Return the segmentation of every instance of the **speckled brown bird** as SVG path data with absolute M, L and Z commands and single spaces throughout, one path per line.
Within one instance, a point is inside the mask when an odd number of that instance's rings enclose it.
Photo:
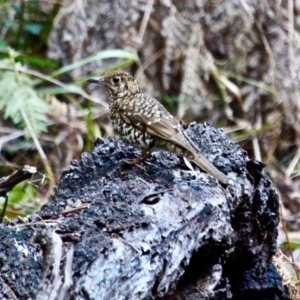
M 123 71 L 112 71 L 107 73 L 102 77 L 89 79 L 88 82 L 101 84 L 105 86 L 109 94 L 110 117 L 115 130 L 120 137 L 126 142 L 142 149 L 142 155 L 131 162 L 135 164 L 147 159 L 153 151 L 164 150 L 169 151 L 192 161 L 201 168 L 215 177 L 222 183 L 227 183 L 227 177 L 215 167 L 206 159 L 202 155 L 196 146 L 186 134 L 179 121 L 172 116 L 157 100 L 141 90 L 137 81 L 129 74 Z

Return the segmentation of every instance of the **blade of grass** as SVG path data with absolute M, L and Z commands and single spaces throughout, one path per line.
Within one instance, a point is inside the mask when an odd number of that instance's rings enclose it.
M 249 78 L 243 77 L 245 76 L 239 75 L 225 70 L 219 69 L 220 73 L 222 73 L 227 76 L 235 79 L 249 84 L 257 87 L 261 89 L 269 92 L 277 96 L 279 96 L 279 92 L 270 86 L 266 84 L 256 80 Z
M 37 88 L 36 90 L 39 96 L 52 95 L 62 94 L 69 93 L 79 94 L 81 95 L 83 91 L 81 88 L 75 85 L 69 84 L 64 85 L 66 86 L 53 86 L 49 87 Z
M 88 76 L 78 79 L 80 80 L 75 81 L 76 84 L 79 84 L 86 83 L 87 79 L 89 79 L 89 78 L 104 74 L 105 73 L 112 70 L 121 69 L 125 68 L 131 65 L 136 61 L 134 60 L 126 60 L 126 61 L 114 64 L 108 68 L 104 69 L 99 72 L 99 71 L 95 73 L 89 74 Z
M 55 77 L 62 74 L 73 70 L 89 63 L 99 60 L 111 58 L 123 58 L 130 61 L 135 61 L 136 59 L 135 55 L 131 52 L 124 50 L 112 49 L 114 50 L 108 50 L 100 51 L 97 53 L 74 63 L 66 66 L 50 74 L 51 77 Z
M 236 141 L 234 142 L 239 142 L 261 133 L 271 128 L 272 128 L 272 126 L 281 120 L 281 117 L 279 117 L 274 120 L 270 122 L 266 123 L 259 128 L 252 128 L 249 130 L 245 130 L 241 133 L 240 134 L 238 133 L 234 135 L 232 135 L 232 138 Z
M 103 106 L 107 108 L 108 104 L 103 101 L 97 100 L 94 99 L 87 94 L 84 90 L 79 87 L 78 86 L 65 84 L 60 81 L 53 78 L 49 76 L 43 74 L 37 71 L 31 70 L 27 70 L 26 68 L 22 67 L 18 67 L 18 71 L 21 72 L 37 77 L 45 81 L 51 82 L 52 83 L 71 93 L 75 93 L 80 95 L 87 99 Z M 0 67 L 0 69 L 14 71 L 14 69 L 9 67 Z M 43 94 L 43 89 L 41 89 L 41 94 Z

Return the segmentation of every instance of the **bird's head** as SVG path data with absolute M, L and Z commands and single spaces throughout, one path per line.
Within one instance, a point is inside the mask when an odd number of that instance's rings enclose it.
M 100 77 L 88 79 L 88 82 L 93 83 L 98 83 L 104 85 L 107 89 L 110 95 L 113 99 L 120 98 L 134 94 L 140 91 L 139 85 L 138 84 L 131 75 L 126 72 L 122 71 L 111 71 L 107 73 L 102 77 Z

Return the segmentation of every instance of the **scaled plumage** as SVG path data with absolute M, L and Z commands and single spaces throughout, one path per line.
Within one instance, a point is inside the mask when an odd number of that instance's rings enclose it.
M 155 99 L 141 90 L 136 80 L 129 74 L 123 71 L 113 71 L 106 73 L 104 77 L 88 79 L 89 82 L 102 84 L 106 86 L 109 94 L 110 106 L 110 116 L 115 130 L 125 142 L 135 145 L 143 150 L 141 158 L 137 158 L 136 162 L 148 157 L 151 152 L 159 150 L 166 150 L 187 158 L 215 177 L 222 183 L 227 183 L 227 177 L 203 157 L 195 145 L 185 133 L 183 128 L 177 119 L 176 119 Z

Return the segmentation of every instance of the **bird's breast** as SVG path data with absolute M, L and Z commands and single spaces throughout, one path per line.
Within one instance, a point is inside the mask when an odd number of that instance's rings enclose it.
M 152 148 L 154 144 L 154 140 L 152 136 L 147 133 L 140 130 L 133 126 L 132 124 L 128 123 L 122 119 L 116 110 L 112 108 L 110 114 L 111 120 L 114 128 L 117 134 L 127 143 L 135 146 L 139 148 L 144 148 L 148 149 Z

